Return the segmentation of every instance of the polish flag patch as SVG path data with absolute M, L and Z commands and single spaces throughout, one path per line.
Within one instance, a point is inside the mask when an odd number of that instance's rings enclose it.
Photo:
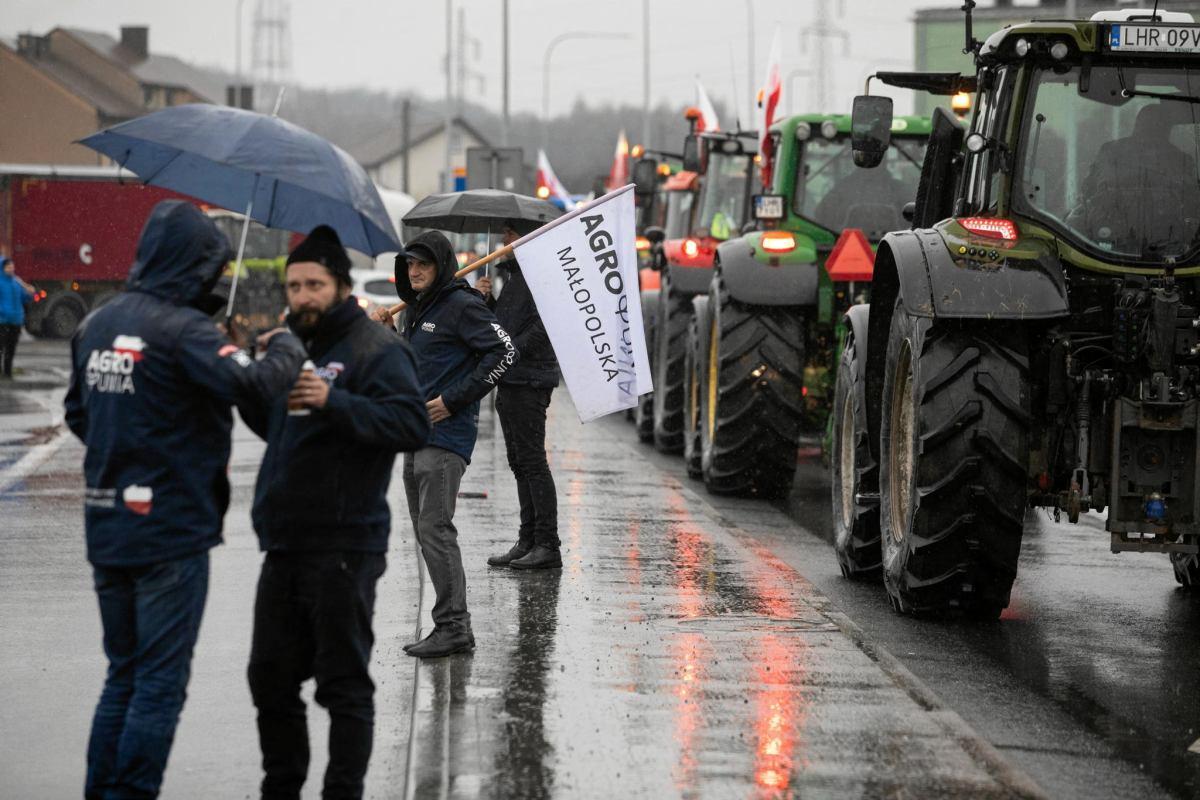
M 141 337 L 126 335 L 118 335 L 114 340 L 112 347 L 113 351 L 119 354 L 128 355 L 135 363 L 143 359 L 143 352 L 145 348 L 145 342 Z
M 145 516 L 151 514 L 153 493 L 151 488 L 135 485 L 130 485 L 123 490 L 122 497 L 125 506 L 134 513 Z

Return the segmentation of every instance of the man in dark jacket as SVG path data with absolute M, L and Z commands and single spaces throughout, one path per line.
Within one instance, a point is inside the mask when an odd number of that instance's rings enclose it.
M 484 295 L 501 325 L 510 333 L 521 356 L 520 363 L 504 375 L 497 391 L 496 409 L 503 432 L 508 462 L 516 480 L 520 507 L 520 525 L 517 542 L 505 553 L 488 558 L 489 565 L 528 569 L 558 568 L 562 566 L 557 531 L 557 501 L 555 487 L 546 456 L 545 441 L 546 417 L 553 390 L 558 384 L 558 366 L 553 349 L 518 261 L 513 257 L 500 265 L 508 274 L 499 298 L 491 299 L 491 280 L 485 277 L 476 282 L 476 289 Z M 521 223 L 512 220 L 504 229 L 504 244 L 511 244 L 519 238 Z
M 405 313 L 404 332 L 414 351 L 433 430 L 428 446 L 405 457 L 404 480 L 410 514 L 436 594 L 432 615 L 436 626 L 427 638 L 404 648 L 411 655 L 424 658 L 445 656 L 474 647 L 467 607 L 465 579 L 453 518 L 456 495 L 476 440 L 480 399 L 498 384 L 517 361 L 518 353 L 511 339 L 477 293 L 465 281 L 454 277 L 457 264 L 450 241 L 440 232 L 428 232 L 415 237 L 407 246 L 407 257 L 396 258 L 397 293 L 409 306 Z
M 227 478 L 233 403 L 264 401 L 285 392 L 295 379 L 305 354 L 299 340 L 284 331 L 266 337 L 266 358 L 256 363 L 223 336 L 198 305 L 204 305 L 231 255 L 228 239 L 193 204 L 166 200 L 154 208 L 142 232 L 125 291 L 83 320 L 72 339 L 72 376 L 65 401 L 67 425 L 88 446 L 84 462 L 86 543 L 99 602 L 108 672 L 91 728 L 85 794 L 87 798 L 157 797 L 182 704 L 208 586 L 208 550 L 219 543 L 230 492 Z
M 268 443 L 257 481 L 252 517 L 265 557 L 258 586 L 249 680 L 256 708 L 265 775 L 261 786 L 263 798 L 298 798 L 309 766 L 309 747 L 301 683 L 311 677 L 316 679 L 315 700 L 330 711 L 329 759 L 322 793 L 325 798 L 360 798 L 373 741 L 374 687 L 368 670 L 374 638 L 371 625 L 377 580 L 383 574 L 391 520 L 386 497 L 397 451 L 416 451 L 426 443 L 430 427 L 412 353 L 402 338 L 369 320 L 351 293 L 350 260 L 333 229 L 321 225 L 289 255 L 286 277 L 290 327 L 303 339 L 315 369 L 303 373 L 289 397 L 255 407 L 241 406 L 243 418 Z

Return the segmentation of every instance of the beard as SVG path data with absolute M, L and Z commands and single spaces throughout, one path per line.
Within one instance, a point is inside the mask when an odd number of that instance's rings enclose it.
M 310 339 L 314 336 L 322 321 L 331 308 L 319 309 L 305 309 L 298 311 L 291 311 L 287 318 L 287 324 L 296 335 L 302 339 Z

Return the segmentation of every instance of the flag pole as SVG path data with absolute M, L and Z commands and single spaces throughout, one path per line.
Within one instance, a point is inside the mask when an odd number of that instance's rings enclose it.
M 474 262 L 462 268 L 455 273 L 454 278 L 460 278 L 472 272 L 512 253 L 513 251 L 513 245 L 505 245 Z M 405 302 L 401 302 L 387 309 L 389 316 L 394 316 L 408 306 Z

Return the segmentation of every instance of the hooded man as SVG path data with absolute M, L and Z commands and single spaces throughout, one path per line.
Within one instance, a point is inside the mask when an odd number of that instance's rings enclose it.
M 33 300 L 34 288 L 15 274 L 15 266 L 11 259 L 0 254 L 0 377 L 11 378 L 16 348 L 20 337 L 20 331 L 25 319 L 25 307 Z
M 407 253 L 397 257 L 395 275 L 398 296 L 407 303 L 403 328 L 416 357 L 433 432 L 426 448 L 405 456 L 404 479 L 409 511 L 436 594 L 432 615 L 436 627 L 424 640 L 405 647 L 409 655 L 423 658 L 444 656 L 474 648 L 466 597 L 465 577 L 453 519 L 458 489 L 476 441 L 480 399 L 497 386 L 519 358 L 515 345 L 478 294 L 464 280 L 453 277 L 458 265 L 450 242 L 443 234 L 433 231 L 421 234 L 407 245 Z
M 525 569 L 552 569 L 561 567 L 560 542 L 557 532 L 557 500 L 555 487 L 546 456 L 545 435 L 547 413 L 553 390 L 558 384 L 558 366 L 554 351 L 519 263 L 515 256 L 499 265 L 509 274 L 498 300 L 491 299 L 492 281 L 485 276 L 476 283 L 476 288 L 487 300 L 500 322 L 511 334 L 522 355 L 520 364 L 505 375 L 497 392 L 496 410 L 503 432 L 508 463 L 516 481 L 520 508 L 520 523 L 517 540 L 506 553 L 488 557 L 488 565 Z M 510 246 L 530 224 L 512 220 L 505 223 L 502 243 Z
M 376 584 L 385 569 L 391 519 L 386 497 L 397 452 L 418 450 L 426 443 L 430 427 L 412 353 L 402 338 L 369 320 L 351 293 L 350 259 L 332 228 L 319 225 L 288 257 L 285 280 L 291 329 L 302 338 L 314 368 L 303 372 L 289 396 L 255 408 L 241 406 L 243 420 L 268 443 L 256 485 L 252 517 L 265 557 L 258 586 L 248 679 L 256 708 L 264 774 L 261 789 L 263 798 L 298 798 L 309 768 L 309 744 L 301 684 L 312 676 L 316 682 L 315 700 L 330 712 L 329 759 L 322 790 L 324 798 L 360 798 L 373 742 L 374 686 L 368 671 L 373 643 L 372 619 Z
M 155 205 L 141 235 L 125 291 L 84 319 L 72 338 L 72 373 L 65 401 L 67 425 L 88 447 L 84 459 L 86 551 L 92 565 L 109 668 L 93 722 L 87 756 L 86 798 L 157 797 L 182 704 L 208 587 L 209 550 L 222 541 L 222 520 L 231 495 L 227 476 L 233 403 L 264 402 L 285 392 L 295 379 L 305 353 L 297 338 L 279 329 L 259 338 L 267 354 L 257 363 L 220 333 L 211 318 L 201 311 L 231 255 L 229 242 L 210 219 L 188 202 L 169 200 Z

